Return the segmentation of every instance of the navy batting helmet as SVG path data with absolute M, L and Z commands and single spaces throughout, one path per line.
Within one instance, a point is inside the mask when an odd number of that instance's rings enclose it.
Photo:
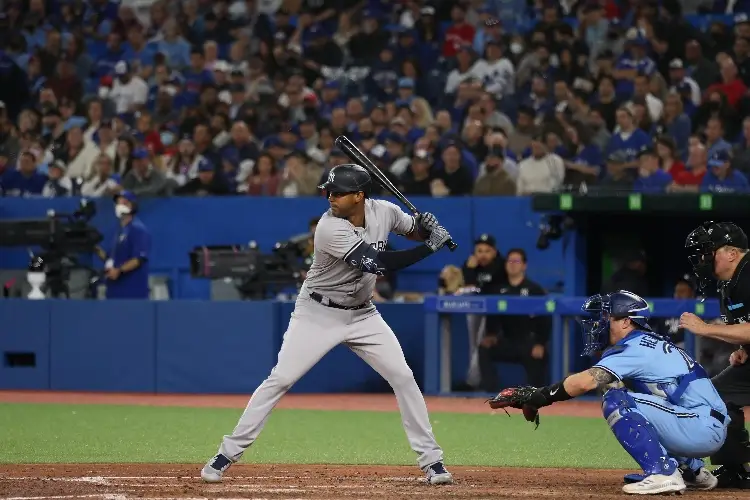
M 356 164 L 344 164 L 333 167 L 330 171 L 326 182 L 317 187 L 324 189 L 329 193 L 347 193 L 366 192 L 371 182 L 371 178 L 369 172 L 361 166 Z
M 648 323 L 650 315 L 650 309 L 648 303 L 641 297 L 631 292 L 621 290 L 614 293 L 595 295 L 587 299 L 581 309 L 587 316 L 580 320 L 583 329 L 584 347 L 583 356 L 589 356 L 603 349 L 608 345 L 610 328 L 609 318 L 628 318 L 635 324 L 643 330 L 651 332 L 652 330 Z

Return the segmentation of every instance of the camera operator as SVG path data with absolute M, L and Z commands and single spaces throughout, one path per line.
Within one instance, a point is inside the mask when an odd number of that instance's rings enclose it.
M 118 230 L 110 252 L 106 253 L 101 247 L 97 247 L 97 253 L 105 262 L 105 271 L 108 299 L 149 299 L 149 268 L 148 261 L 150 254 L 151 236 L 147 229 L 136 216 L 137 210 L 137 201 L 135 195 L 128 191 L 123 191 L 115 197 L 115 212 L 120 222 Z

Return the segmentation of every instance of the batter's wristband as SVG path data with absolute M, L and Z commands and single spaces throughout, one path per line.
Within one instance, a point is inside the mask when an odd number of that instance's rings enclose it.
M 542 394 L 546 397 L 550 404 L 557 402 L 566 401 L 574 398 L 568 394 L 564 387 L 564 381 L 563 381 L 541 389 Z

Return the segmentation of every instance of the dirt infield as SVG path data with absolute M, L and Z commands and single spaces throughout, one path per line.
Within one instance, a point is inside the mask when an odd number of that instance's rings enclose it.
M 622 498 L 621 488 L 623 471 L 576 469 L 542 469 L 467 467 L 449 467 L 456 480 L 455 485 L 435 487 L 427 485 L 422 474 L 414 467 L 306 465 L 234 465 L 222 484 L 203 484 L 199 477 L 200 464 L 183 465 L 145 464 L 84 464 L 20 465 L 0 465 L 0 498 L 8 500 L 57 500 L 78 499 L 101 500 L 158 499 L 200 500 L 267 499 L 293 500 L 298 499 L 359 499 L 392 500 L 423 498 L 428 499 L 519 499 L 544 498 L 567 500 Z M 20 392 L 0 392 L 0 402 L 91 404 L 124 404 L 167 406 L 244 408 L 248 396 L 205 396 Z M 397 411 L 394 395 L 286 395 L 278 408 L 348 410 Z M 426 398 L 431 412 L 488 413 L 489 409 L 481 398 Z M 597 417 L 601 415 L 598 402 L 567 402 L 547 409 L 549 414 Z M 693 492 L 689 497 L 722 500 L 750 499 L 750 492 L 727 491 L 723 492 Z
M 428 499 L 475 499 L 548 498 L 558 500 L 605 499 L 622 498 L 621 486 L 622 472 L 607 470 L 523 469 L 451 468 L 457 483 L 450 486 L 429 486 L 413 467 L 339 466 L 235 465 L 222 484 L 205 484 L 197 477 L 199 466 L 193 465 L 22 465 L 0 466 L 0 496 L 7 499 L 20 500 L 67 499 L 79 498 L 97 500 L 162 499 L 168 498 L 184 500 L 213 499 L 219 500 L 242 499 L 311 499 L 359 499 L 394 500 L 423 498 Z M 687 497 L 729 500 L 750 499 L 750 495 L 737 491 L 719 492 L 694 492 Z

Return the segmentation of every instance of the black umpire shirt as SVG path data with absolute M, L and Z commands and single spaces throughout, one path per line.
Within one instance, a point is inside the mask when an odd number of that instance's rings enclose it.
M 488 315 L 487 320 L 487 335 L 498 335 L 506 339 L 514 339 L 544 345 L 548 341 L 551 330 L 551 316 L 509 315 Z M 547 293 L 540 285 L 525 277 L 519 285 L 514 286 L 506 282 L 499 285 L 488 287 L 488 293 L 495 295 L 522 296 L 543 296 Z
M 720 309 L 722 321 L 726 324 L 737 324 L 750 322 L 750 266 L 746 266 L 750 261 L 750 251 L 741 260 L 730 281 L 720 282 Z M 750 345 L 744 345 L 745 350 L 750 349 Z
M 462 270 L 463 272 L 465 286 L 475 286 L 480 289 L 480 294 L 492 294 L 494 290 L 499 289 L 502 284 L 507 283 L 507 274 L 505 268 L 505 259 L 503 255 L 498 252 L 494 260 L 486 266 L 477 265 L 475 268 L 469 268 L 465 263 Z

